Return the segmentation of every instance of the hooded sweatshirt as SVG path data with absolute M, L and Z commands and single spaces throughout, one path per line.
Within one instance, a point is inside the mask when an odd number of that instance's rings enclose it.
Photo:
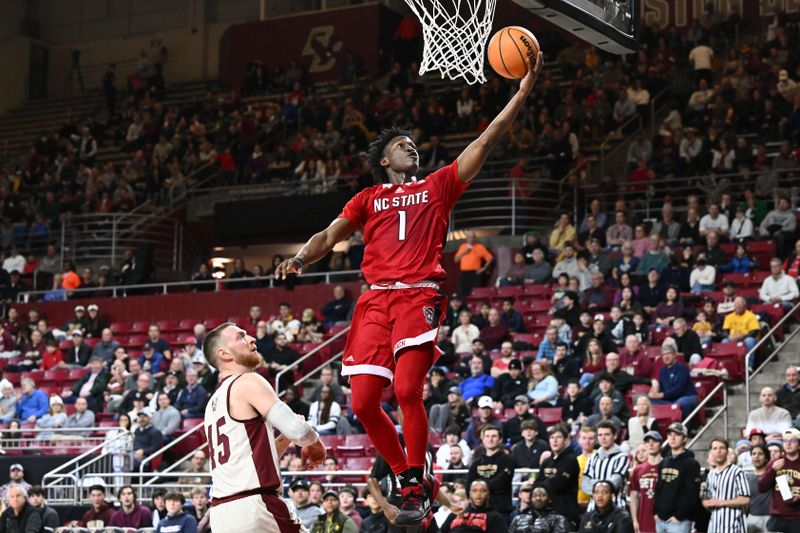
M 159 523 L 155 530 L 158 533 L 197 533 L 197 522 L 195 518 L 188 513 L 183 511 L 176 515 L 168 515 L 163 519 Z
M 594 485 L 597 481 L 604 480 L 612 482 L 616 488 L 615 505 L 622 509 L 627 509 L 627 495 L 624 486 L 630 466 L 630 460 L 616 443 L 608 450 L 601 448 L 597 449 L 588 460 L 581 479 L 581 490 L 587 494 L 592 494 Z M 595 501 L 591 500 L 586 511 L 593 510 Z
M 674 516 L 677 520 L 682 521 L 692 520 L 699 505 L 700 467 L 692 452 L 687 450 L 679 455 L 665 457 L 659 465 L 658 476 L 655 492 L 654 514 L 664 522 Z

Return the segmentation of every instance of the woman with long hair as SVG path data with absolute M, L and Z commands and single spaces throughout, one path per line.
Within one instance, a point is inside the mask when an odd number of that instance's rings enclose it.
M 649 431 L 656 429 L 656 422 L 655 418 L 651 416 L 652 406 L 650 399 L 645 395 L 641 395 L 636 398 L 634 408 L 637 416 L 631 417 L 628 421 L 628 441 L 632 449 L 644 442 L 644 435 Z
M 677 318 L 682 318 L 684 311 L 684 307 L 680 298 L 679 288 L 673 285 L 668 287 L 665 293 L 665 301 L 660 302 L 657 306 L 654 314 L 655 322 L 661 326 L 671 326 L 672 322 Z
M 634 285 L 631 273 L 627 272 L 624 272 L 620 274 L 618 281 L 619 286 L 615 292 L 612 301 L 612 305 L 619 305 L 622 298 L 622 290 L 627 287 L 631 288 L 634 293 L 634 297 L 638 292 L 638 286 Z
M 133 438 L 131 420 L 128 414 L 124 413 L 120 415 L 118 422 L 118 427 L 107 431 L 103 448 L 103 452 L 112 455 L 112 467 L 114 472 L 129 472 L 132 464 Z M 127 478 L 120 476 L 115 476 L 114 481 L 115 485 L 120 486 L 128 482 Z
M 529 390 L 528 395 L 531 399 L 531 403 L 534 405 L 554 406 L 558 398 L 558 383 L 551 370 L 540 362 L 536 361 L 529 365 L 528 370 L 528 377 L 529 381 L 528 388 Z
M 330 386 L 324 385 L 320 391 L 320 400 L 312 403 L 309 410 L 308 423 L 314 427 L 320 435 L 331 435 L 336 434 L 337 425 L 341 414 L 341 406 L 334 400 Z
M 595 373 L 605 370 L 605 357 L 599 339 L 593 338 L 587 342 L 581 369 L 582 373 L 580 380 L 580 384 L 582 389 L 586 387 L 592 380 Z

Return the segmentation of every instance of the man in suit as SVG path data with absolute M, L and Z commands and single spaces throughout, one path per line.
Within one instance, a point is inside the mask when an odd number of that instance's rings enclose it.
M 104 368 L 102 359 L 98 356 L 93 356 L 89 362 L 90 372 L 86 374 L 77 382 L 73 386 L 71 390 L 64 392 L 63 396 L 67 403 L 73 403 L 79 398 L 85 398 L 88 405 L 88 409 L 94 412 L 101 412 L 104 404 L 104 392 L 106 391 L 110 377 L 109 372 Z

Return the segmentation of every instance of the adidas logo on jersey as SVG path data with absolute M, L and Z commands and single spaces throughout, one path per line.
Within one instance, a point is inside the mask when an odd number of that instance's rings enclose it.
M 346 362 L 354 362 L 355 360 L 354 356 L 351 355 L 346 358 L 345 359 Z

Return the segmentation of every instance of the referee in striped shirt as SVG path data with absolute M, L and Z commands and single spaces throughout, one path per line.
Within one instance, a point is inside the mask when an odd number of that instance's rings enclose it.
M 715 438 L 711 441 L 710 460 L 714 467 L 709 472 L 706 482 L 706 489 L 703 495 L 703 506 L 710 511 L 711 516 L 708 527 L 707 533 L 746 533 L 745 510 L 750 501 L 750 491 L 746 476 L 742 468 L 728 461 L 729 446 L 726 440 L 721 438 Z
M 617 426 L 609 420 L 604 420 L 597 424 L 597 439 L 600 446 L 589 458 L 581 479 L 581 489 L 588 494 L 593 494 L 594 484 L 600 481 L 607 481 L 613 484 L 615 489 L 615 499 L 614 504 L 621 509 L 627 510 L 628 506 L 625 485 L 630 468 L 630 461 L 628 457 L 615 442 L 617 434 Z M 594 510 L 594 502 L 592 499 L 587 508 L 587 512 Z

